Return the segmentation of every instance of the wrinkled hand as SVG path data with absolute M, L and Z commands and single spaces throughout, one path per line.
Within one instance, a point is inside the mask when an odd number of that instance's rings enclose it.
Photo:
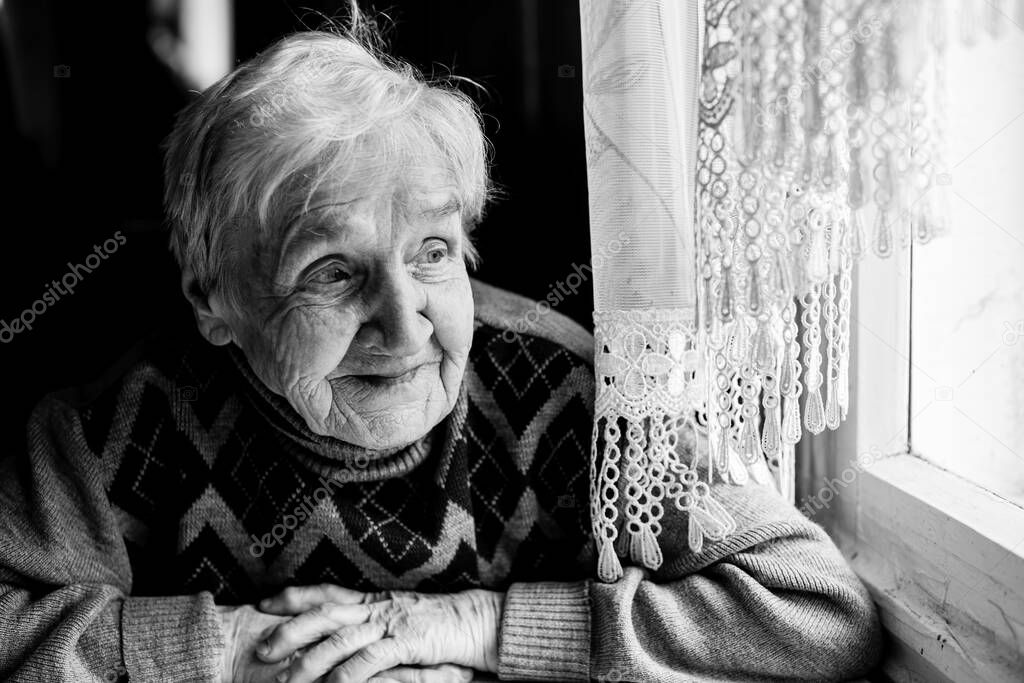
M 263 613 L 251 606 L 246 605 L 238 607 L 217 606 L 217 610 L 225 640 L 225 649 L 222 661 L 222 681 L 229 683 L 273 683 L 280 672 L 286 669 L 291 660 L 287 659 L 281 662 L 267 663 L 256 658 L 256 648 L 270 633 L 273 628 L 289 620 L 285 617 Z
M 427 594 L 403 591 L 364 593 L 328 584 L 288 588 L 281 593 L 260 603 L 260 609 L 272 615 L 291 616 L 289 620 L 276 626 L 257 651 L 262 661 L 278 664 L 292 658 L 285 680 L 294 683 L 313 682 L 323 675 L 329 683 L 361 683 L 374 680 L 426 683 L 469 680 L 472 669 L 497 672 L 498 636 L 503 608 L 504 594 L 476 589 L 453 594 Z

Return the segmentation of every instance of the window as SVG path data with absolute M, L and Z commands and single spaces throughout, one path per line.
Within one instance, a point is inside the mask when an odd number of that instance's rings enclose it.
M 832 468 L 840 480 L 831 531 L 877 602 L 892 644 L 884 669 L 893 680 L 1018 680 L 1024 663 L 1024 369 L 1024 161 L 1024 29 L 1006 20 L 1002 36 L 969 48 L 952 43 L 947 81 L 951 107 L 947 140 L 952 167 L 950 201 L 951 235 L 895 252 L 887 261 L 869 257 L 858 264 L 855 283 L 850 419 L 827 445 L 833 454 Z
M 951 95 L 948 143 L 951 166 L 950 219 L 954 228 L 950 236 L 912 250 L 911 441 L 913 453 L 1024 507 L 1024 193 L 1019 185 L 1024 175 L 1024 28 L 1018 28 L 999 38 L 968 48 L 954 44 L 947 76 Z

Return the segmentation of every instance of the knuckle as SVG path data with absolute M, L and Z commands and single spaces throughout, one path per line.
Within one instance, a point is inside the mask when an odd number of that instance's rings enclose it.
M 360 651 L 361 658 L 362 662 L 370 666 L 378 666 L 384 663 L 388 660 L 388 656 L 393 646 L 388 641 L 376 641 Z
M 379 620 L 384 613 L 387 607 L 391 603 L 387 602 L 375 602 L 364 605 L 369 619 L 374 621 Z
M 348 635 L 341 631 L 337 631 L 330 634 L 327 639 L 327 643 L 332 647 L 336 649 L 346 649 L 351 642 L 351 640 Z
M 410 612 L 408 604 L 396 601 L 391 601 L 386 604 L 382 611 L 384 617 L 391 621 L 396 621 L 408 615 Z
M 407 606 L 397 601 L 390 600 L 385 602 L 375 603 L 370 609 L 370 616 L 371 620 L 383 625 L 386 633 L 391 634 L 402 624 L 408 614 L 408 610 Z
M 319 619 L 331 619 L 333 615 L 335 606 L 334 603 L 326 602 L 314 606 L 310 611 L 312 616 Z

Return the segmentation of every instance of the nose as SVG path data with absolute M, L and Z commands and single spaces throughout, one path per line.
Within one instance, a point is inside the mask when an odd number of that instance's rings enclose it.
M 395 265 L 379 273 L 368 303 L 368 316 L 354 340 L 371 353 L 401 357 L 412 356 L 421 351 L 428 343 L 433 331 L 432 325 L 423 313 L 426 307 L 426 296 L 421 286 L 403 265 Z

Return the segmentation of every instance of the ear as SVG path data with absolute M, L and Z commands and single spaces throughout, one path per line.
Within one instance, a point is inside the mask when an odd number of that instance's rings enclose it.
M 222 297 L 215 293 L 210 294 L 202 290 L 193 270 L 189 265 L 182 268 L 181 285 L 183 293 L 191 305 L 195 316 L 198 328 L 203 337 L 213 344 L 219 346 L 228 344 L 234 341 L 234 335 L 228 321 L 229 310 Z

